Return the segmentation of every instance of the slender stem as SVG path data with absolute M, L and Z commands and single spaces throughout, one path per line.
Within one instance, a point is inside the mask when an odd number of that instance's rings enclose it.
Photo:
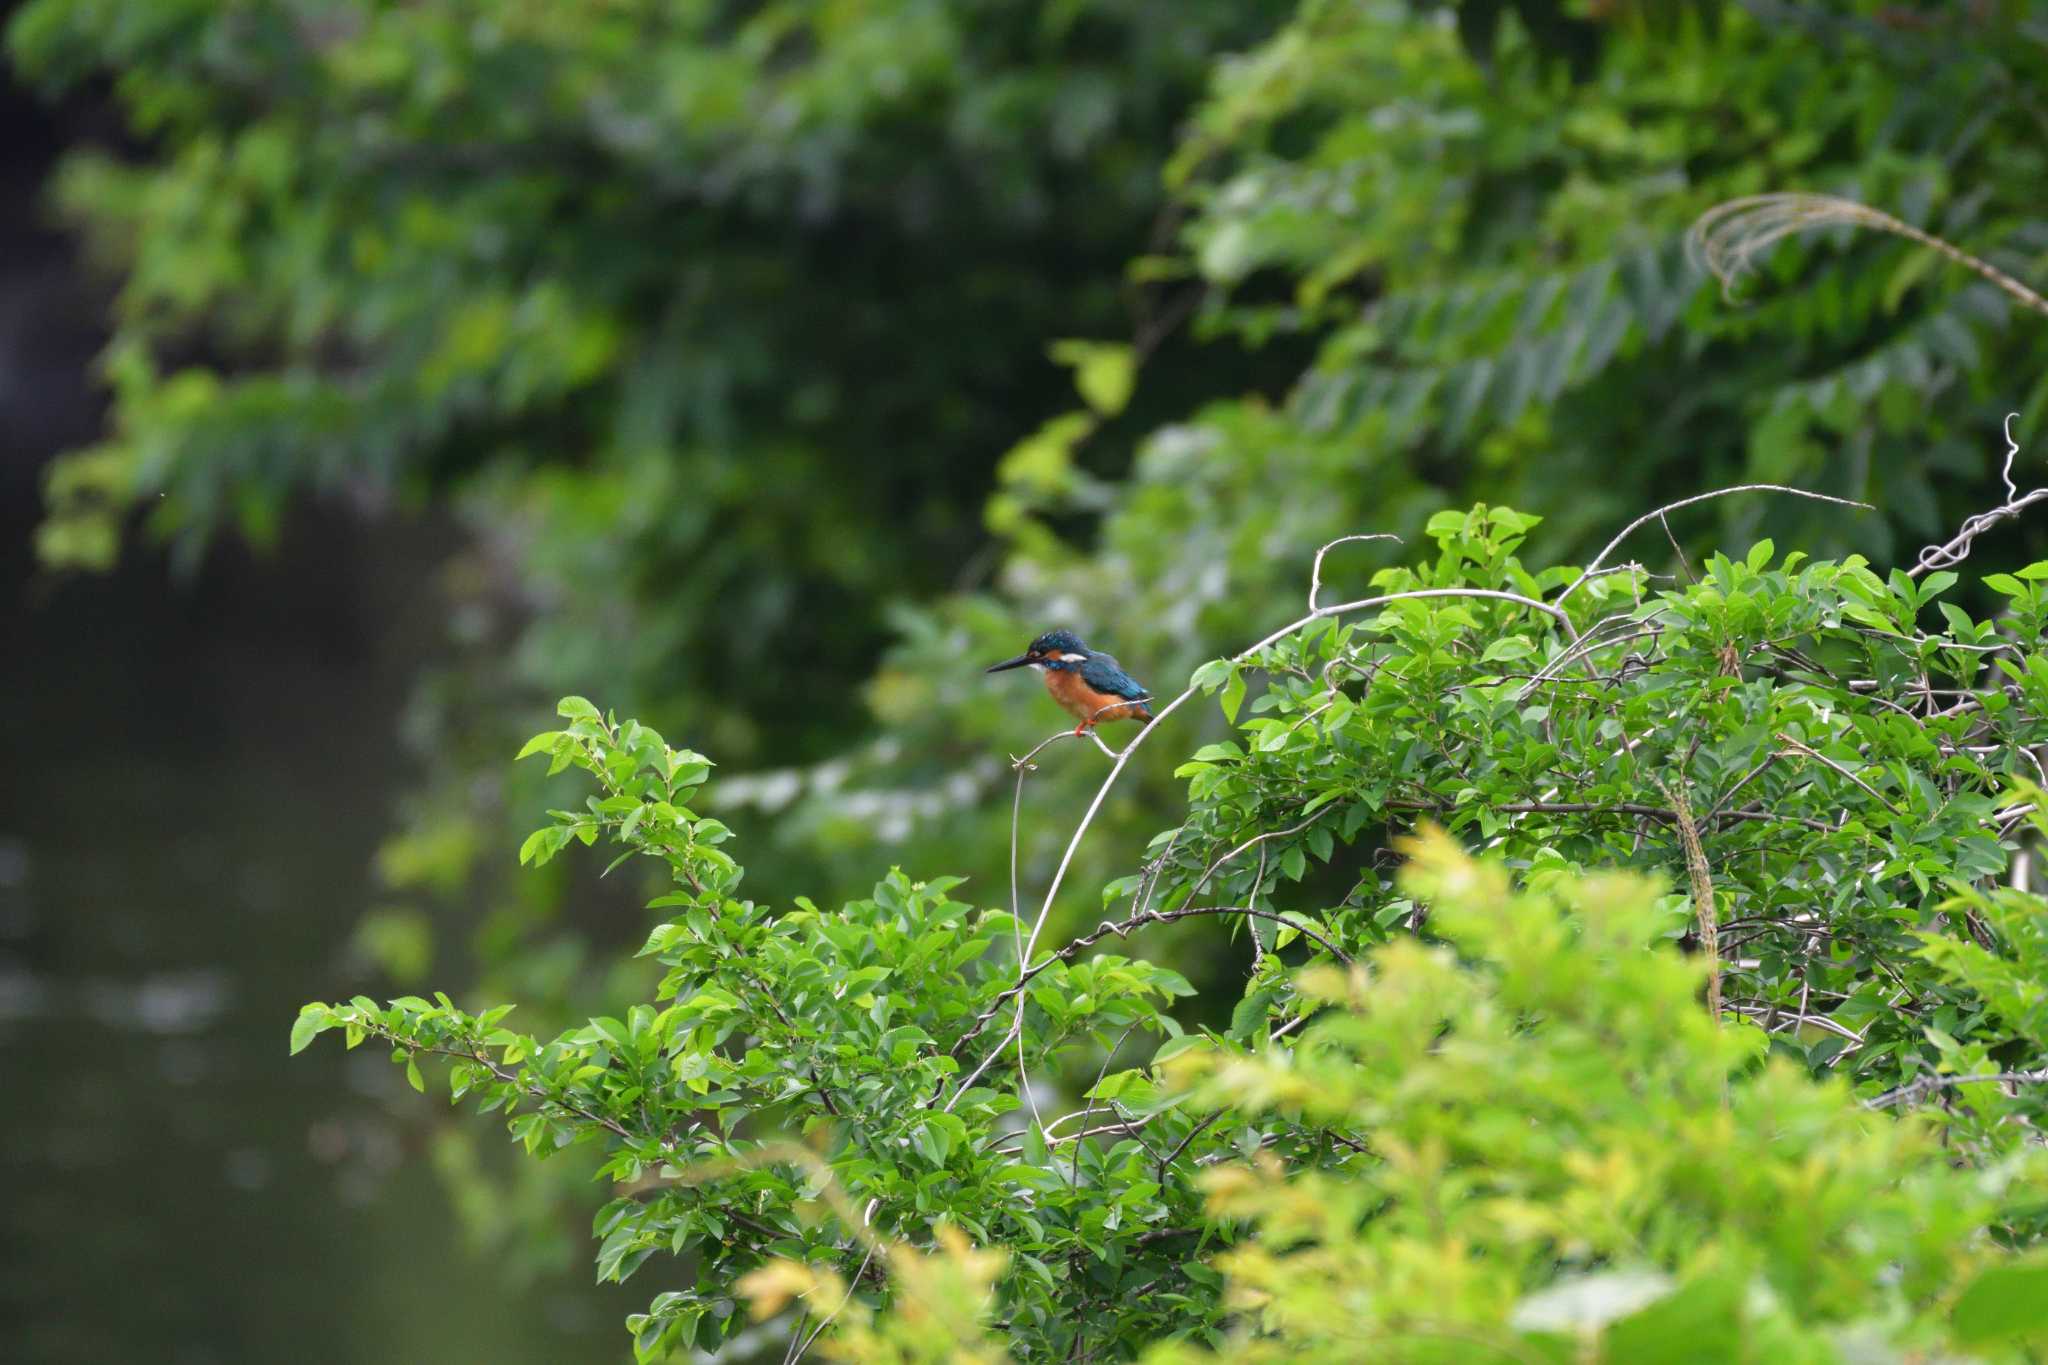
M 1256 846 L 1273 839 L 1288 837 L 1306 830 L 1332 808 L 1326 805 L 1322 810 L 1289 828 L 1267 832 L 1249 839 L 1220 857 L 1205 870 L 1201 878 L 1187 896 L 1188 901 L 1196 899 L 1206 887 L 1215 872 L 1221 867 Z
M 2035 1084 L 2048 1083 L 2048 1068 L 2044 1070 L 1926 1077 L 1895 1088 L 1865 1102 L 1866 1108 L 1877 1109 L 1912 1102 L 1934 1091 L 1970 1084 L 1990 1083 Z
M 1321 586 L 1321 573 L 1324 557 L 1333 548 L 1344 543 L 1386 540 L 1391 540 L 1398 544 L 1404 544 L 1400 536 L 1390 533 L 1369 533 L 1342 536 L 1326 543 L 1317 550 L 1312 567 L 1311 582 L 1308 597 L 1308 607 L 1312 612 L 1318 609 L 1317 600 Z
M 1774 738 L 1796 751 L 1820 763 L 1856 785 L 1896 814 L 1905 815 L 1905 811 L 1893 801 L 1846 767 L 1782 732 L 1774 732 Z
M 1662 506 L 1634 520 L 1613 537 L 1576 580 L 1565 588 L 1555 602 L 1560 605 L 1597 572 L 1609 555 L 1637 530 L 1650 522 L 1662 519 L 1668 513 L 1697 503 L 1738 493 L 1755 492 L 1777 492 L 1864 510 L 1874 510 L 1870 504 L 1776 484 L 1758 483 L 1739 485 L 1694 495 Z

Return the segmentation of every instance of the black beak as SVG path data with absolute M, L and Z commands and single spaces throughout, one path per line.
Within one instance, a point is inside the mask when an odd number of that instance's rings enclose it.
M 1025 666 L 1033 662 L 1032 656 L 1028 652 L 1011 659 L 988 667 L 984 672 L 989 673 L 998 672 Z

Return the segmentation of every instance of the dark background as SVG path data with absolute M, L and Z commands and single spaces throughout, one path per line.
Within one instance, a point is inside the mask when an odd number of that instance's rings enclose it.
M 286 1028 L 303 1000 L 355 991 L 370 974 L 345 951 L 351 928 L 373 894 L 370 859 L 407 772 L 390 719 L 439 637 L 424 579 L 454 536 L 445 524 L 353 518 L 345 507 L 300 508 L 278 552 L 258 558 L 229 538 L 183 578 L 140 543 L 112 576 L 49 577 L 33 563 L 40 469 L 59 451 L 91 442 L 103 415 L 90 375 L 108 299 L 49 220 L 44 179 L 67 141 L 114 141 L 113 121 L 89 97 L 54 110 L 0 83 L 0 1115 L 0 1356 L 10 1361 L 544 1361 L 617 1357 L 621 1319 L 645 1294 L 552 1275 L 530 1294 L 505 1294 L 490 1265 L 465 1249 L 434 1172 L 368 1100 L 404 1083 L 383 1057 L 320 1048 L 286 1064 Z

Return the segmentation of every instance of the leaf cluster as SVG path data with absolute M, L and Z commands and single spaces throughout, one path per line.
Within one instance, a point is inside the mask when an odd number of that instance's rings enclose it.
M 2007 602 L 1999 619 L 1981 621 L 1939 598 L 1959 581 L 1951 572 L 1880 577 L 1860 557 L 1820 562 L 1760 542 L 1741 561 L 1713 555 L 1696 581 L 1659 585 L 1635 566 L 1587 577 L 1567 568 L 1530 573 L 1515 554 L 1534 518 L 1486 507 L 1434 518 L 1435 562 L 1376 575 L 1380 606 L 1349 621 L 1322 620 L 1246 662 L 1206 666 L 1193 681 L 1216 694 L 1242 737 L 1200 749 L 1178 771 L 1189 782 L 1189 820 L 1158 836 L 1143 876 L 1110 884 L 1108 899 L 1147 895 L 1168 909 L 1200 896 L 1289 913 L 1338 944 L 1369 945 L 1422 924 L 1425 914 L 1380 871 L 1389 837 L 1425 817 L 1476 840 L 1532 881 L 1608 866 L 1653 870 L 1684 886 L 1690 870 L 1684 825 L 1695 826 L 1707 896 L 1668 896 L 1663 933 L 1713 955 L 1728 1008 L 1811 1069 L 1840 1069 L 1875 1094 L 1943 1061 L 1933 1039 L 1985 1033 L 1982 996 L 1948 981 L 1925 944 L 1989 942 L 2000 932 L 1956 904 L 1953 890 L 2001 877 L 2024 832 L 2025 806 L 2008 798 L 2016 781 L 2031 780 L 2048 728 L 2042 641 L 2048 562 L 1985 579 Z M 1527 603 L 1566 604 L 1567 625 Z M 1248 674 L 1266 681 L 1245 708 Z
M 1536 1359 L 1625 1359 L 1686 1334 L 1818 1360 L 1862 1337 L 1912 1348 L 1953 1339 L 1996 1352 L 2040 1329 L 2002 1244 L 2030 1244 L 2042 1204 L 2029 1140 L 2042 1092 L 2002 1085 L 2048 1059 L 2038 1007 L 2040 899 L 2000 885 L 2035 808 L 2015 776 L 2048 735 L 2041 642 L 2048 564 L 1990 578 L 2008 607 L 1987 623 L 1939 601 L 1955 574 L 1877 576 L 1862 560 L 1713 556 L 1696 581 L 1659 586 L 1643 569 L 1527 571 L 1517 554 L 1538 518 L 1488 506 L 1434 518 L 1435 558 L 1380 574 L 1373 597 L 1325 605 L 1254 652 L 1198 670 L 1188 694 L 1216 693 L 1238 736 L 1185 762 L 1189 809 L 1134 876 L 1104 888 L 1105 920 L 1056 948 L 1035 950 L 1040 924 L 954 899 L 960 878 L 889 877 L 830 913 L 803 898 L 782 912 L 742 898 L 724 824 L 695 812 L 709 762 L 574 696 L 522 753 L 585 772 L 599 790 L 528 839 L 526 860 L 601 840 L 665 867 L 673 886 L 642 952 L 665 971 L 651 1000 L 540 1041 L 439 997 L 308 1005 L 293 1048 L 328 1030 L 389 1044 L 417 1087 L 422 1055 L 450 1058 L 450 1095 L 501 1111 L 529 1154 L 593 1145 L 614 1195 L 595 1220 L 599 1277 L 622 1280 L 660 1256 L 679 1257 L 690 1287 L 665 1289 L 631 1325 L 640 1357 L 719 1345 L 753 1312 L 856 1360 L 1097 1354 L 1260 1359 L 1457 1359 L 1474 1344 Z M 1210 917 L 1248 925 L 1253 963 L 1223 1022 L 1195 1023 L 1187 978 L 1106 941 Z M 1491 850 L 1482 868 L 1435 834 L 1392 879 L 1379 856 L 1415 825 L 1447 826 Z M 1691 898 L 1662 891 L 1690 871 Z

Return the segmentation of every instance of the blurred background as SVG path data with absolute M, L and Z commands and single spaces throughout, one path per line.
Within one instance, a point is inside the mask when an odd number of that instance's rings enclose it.
M 1543 514 L 1528 560 L 1575 563 L 1657 501 L 1751 479 L 1869 500 L 1872 514 L 1736 497 L 1689 510 L 1636 552 L 1661 572 L 1758 539 L 1891 565 L 2001 495 L 2002 420 L 2015 412 L 2021 487 L 2041 482 L 2048 329 L 1986 281 L 1898 238 L 1838 231 L 1787 240 L 1730 296 L 1687 253 L 1685 229 L 1715 203 L 1777 189 L 1845 194 L 1943 236 L 2038 288 L 2048 279 L 2048 15 L 2022 0 L 1659 0 L 839 0 L 438 0 L 36 0 L 8 7 L 0 90 L 0 851 L 0 1357 L 22 1360 L 623 1360 L 623 1316 L 687 1277 L 656 1261 L 626 1286 L 590 1284 L 588 1164 L 512 1162 L 497 1125 L 418 1098 L 383 1058 L 322 1046 L 287 1062 L 285 1032 L 302 1001 L 444 988 L 470 1009 L 516 999 L 535 1033 L 646 994 L 644 887 L 568 860 L 521 874 L 517 841 L 571 794 L 509 760 L 566 691 L 641 718 L 720 762 L 710 793 L 759 900 L 857 896 L 893 864 L 1006 896 L 1008 762 L 1060 723 L 1035 686 L 979 672 L 1051 625 L 1072 627 L 1170 694 L 1198 663 L 1298 615 L 1315 547 L 1348 532 L 1418 533 L 1431 510 L 1485 500 Z M 1171 767 L 1221 723 L 1191 710 L 1104 815 L 1076 887 L 1126 875 L 1180 805 Z M 1101 759 L 1074 744 L 1033 781 L 1020 846 L 1026 885 L 1043 884 Z M 1180 928 L 1145 946 L 1203 982 L 1228 983 L 1243 945 Z M 1332 553 L 1325 581 L 1355 589 L 1406 550 L 1376 543 Z M 1986 570 L 2043 554 L 2042 531 L 2019 525 L 1979 545 Z

